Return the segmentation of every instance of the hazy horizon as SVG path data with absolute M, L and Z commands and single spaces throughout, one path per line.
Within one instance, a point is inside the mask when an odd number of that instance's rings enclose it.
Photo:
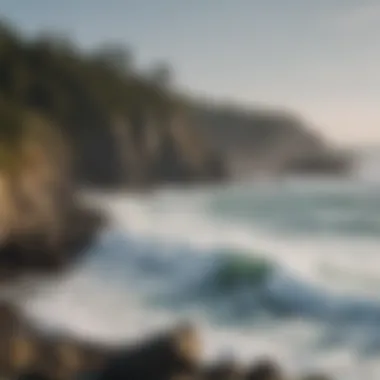
M 110 0 L 106 2 L 99 0 L 68 0 L 64 3 L 52 0 L 35 0 L 32 7 L 28 7 L 26 1 L 3 0 L 1 15 L 29 35 L 43 30 L 65 33 L 81 46 L 89 48 L 103 42 L 114 41 L 130 47 L 140 65 L 146 66 L 156 61 L 169 63 L 174 69 L 176 85 L 185 91 L 239 103 L 290 109 L 303 117 L 313 127 L 342 146 L 380 145 L 380 76 L 377 71 L 380 61 L 380 48 L 375 38 L 380 32 L 380 1 L 371 0 L 286 0 L 191 0 Z

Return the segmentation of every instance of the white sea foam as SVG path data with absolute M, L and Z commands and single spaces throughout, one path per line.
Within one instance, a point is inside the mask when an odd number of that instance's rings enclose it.
M 279 358 L 291 371 L 315 368 L 325 368 L 343 379 L 358 379 L 365 375 L 367 380 L 377 379 L 380 374 L 380 364 L 370 356 L 362 356 L 357 349 L 375 336 L 374 331 L 360 326 L 334 347 L 317 348 L 316 343 L 320 337 L 327 334 L 330 328 L 323 319 L 281 318 L 253 323 L 247 326 L 231 325 L 227 327 L 215 324 L 205 310 L 192 306 L 181 311 L 147 308 L 143 296 L 181 286 L 188 281 L 194 281 L 204 275 L 204 257 L 215 253 L 220 248 L 230 248 L 248 255 L 261 256 L 270 260 L 280 273 L 295 281 L 289 284 L 281 280 L 274 291 L 283 296 L 292 296 L 294 289 L 291 285 L 314 289 L 334 300 L 348 296 L 374 303 L 380 302 L 380 259 L 379 254 L 380 240 L 377 236 L 369 237 L 331 236 L 327 237 L 284 235 L 254 222 L 240 221 L 217 217 L 210 212 L 210 202 L 217 197 L 242 193 L 256 195 L 259 191 L 275 199 L 282 190 L 311 195 L 317 192 L 358 194 L 359 198 L 376 191 L 367 184 L 350 183 L 320 184 L 318 189 L 310 183 L 303 186 L 292 183 L 275 187 L 270 184 L 255 188 L 239 186 L 230 189 L 184 192 L 173 190 L 146 196 L 105 195 L 93 194 L 88 198 L 104 208 L 112 218 L 111 229 L 103 234 L 83 265 L 57 279 L 47 279 L 43 282 L 28 282 L 29 292 L 12 293 L 30 316 L 46 326 L 108 342 L 118 342 L 139 337 L 189 315 L 197 321 L 204 335 L 206 357 L 210 358 L 230 348 L 244 361 L 266 354 Z M 180 256 L 177 269 L 160 278 L 139 270 L 139 259 L 147 254 L 169 263 Z M 331 212 L 330 218 L 342 217 Z

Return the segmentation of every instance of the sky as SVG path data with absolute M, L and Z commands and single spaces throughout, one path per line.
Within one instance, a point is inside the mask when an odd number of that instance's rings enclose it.
M 131 49 L 140 65 L 147 66 L 156 61 L 168 62 L 174 69 L 175 82 L 182 90 L 223 100 L 227 99 L 247 105 L 289 109 L 301 115 L 311 126 L 341 146 L 374 145 L 380 144 L 380 6 L 380 0 L 63 0 L 0 0 L 0 14 L 26 33 L 32 34 L 47 30 L 66 34 L 83 47 L 90 48 L 107 41 L 120 43 Z

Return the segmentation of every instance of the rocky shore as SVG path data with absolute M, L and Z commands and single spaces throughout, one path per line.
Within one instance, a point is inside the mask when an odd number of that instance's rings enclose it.
M 70 168 L 70 156 L 65 149 L 64 138 L 38 117 L 34 119 L 28 116 L 18 121 L 26 128 L 26 132 L 9 154 L 13 161 L 0 160 L 0 258 L 0 287 L 25 274 L 55 273 L 75 264 L 106 221 L 101 214 L 85 205 L 75 193 L 76 188 Z M 47 335 L 36 329 L 24 317 L 18 308 L 5 302 L 0 307 L 0 377 L 5 379 L 50 380 L 92 379 L 107 380 L 135 379 L 150 380 L 278 380 L 287 379 L 279 365 L 267 359 L 252 363 L 252 367 L 244 368 L 238 363 L 224 360 L 207 365 L 203 361 L 199 334 L 195 327 L 184 324 L 140 342 L 128 342 L 122 347 L 109 347 L 64 336 Z M 9 118 L 14 121 L 15 113 Z
M 202 350 L 201 337 L 195 326 L 188 323 L 181 323 L 169 330 L 161 332 L 147 339 L 122 345 L 116 348 L 98 345 L 89 342 L 75 340 L 60 336 L 47 336 L 35 330 L 12 305 L 3 303 L 0 307 L 0 377 L 7 379 L 42 380 L 67 380 L 74 379 L 121 380 L 128 379 L 135 380 L 282 380 L 290 379 L 280 364 L 266 357 L 254 360 L 247 367 L 234 360 L 225 357 L 212 363 L 205 363 L 202 359 Z M 322 374 L 299 375 L 299 380 L 324 380 L 330 378 Z

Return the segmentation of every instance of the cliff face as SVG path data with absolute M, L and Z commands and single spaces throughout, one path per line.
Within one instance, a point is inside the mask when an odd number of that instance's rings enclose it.
M 263 173 L 272 175 L 288 173 L 318 174 L 345 174 L 350 170 L 351 166 L 350 158 L 337 152 L 320 136 L 309 128 L 302 119 L 290 113 L 278 111 L 246 110 L 237 107 L 217 105 L 208 105 L 197 103 L 192 108 L 191 114 L 193 125 L 197 127 L 204 137 L 209 145 L 213 147 L 224 155 L 228 173 L 233 177 L 243 178 Z
M 245 177 L 264 172 L 274 174 L 292 171 L 341 173 L 349 167 L 345 158 L 337 156 L 319 136 L 309 130 L 301 120 L 285 112 L 246 111 L 237 107 L 218 105 L 209 105 L 205 102 L 183 99 L 172 91 L 166 80 L 168 73 L 157 77 L 143 73 L 133 66 L 127 52 L 115 46 L 91 52 L 84 52 L 67 42 L 57 39 L 41 38 L 27 41 L 9 28 L 2 26 L 0 30 L 0 95 L 12 107 L 28 110 L 47 119 L 56 133 L 62 136 L 70 150 L 72 176 L 75 184 L 99 188 L 143 187 L 175 182 L 190 183 L 225 180 L 229 177 Z M 48 153 L 58 155 L 59 150 Z
M 32 112 L 12 106 L 5 102 L 0 102 L 0 140 L 2 145 L 0 167 L 0 281 L 25 273 L 48 271 L 62 268 L 71 261 L 72 256 L 78 253 L 88 244 L 100 225 L 101 218 L 93 211 L 87 210 L 76 200 L 73 192 L 69 167 L 69 155 L 67 145 L 57 129 L 52 126 L 50 122 Z
M 0 94 L 9 102 L 23 109 L 28 108 L 52 121 L 56 129 L 63 135 L 71 149 L 74 179 L 79 184 L 94 187 L 146 186 L 164 182 L 202 181 L 210 178 L 215 179 L 224 177 L 222 165 L 207 147 L 197 144 L 198 138 L 193 130 L 177 116 L 181 111 L 169 87 L 159 78 L 143 74 L 128 64 L 128 54 L 115 46 L 86 53 L 61 40 L 44 38 L 27 41 L 4 26 L 0 31 Z
M 84 207 L 76 197 L 74 189 L 83 185 L 98 188 L 145 187 L 167 182 L 192 182 L 223 179 L 224 175 L 223 166 L 216 155 L 200 141 L 198 135 L 186 122 L 185 112 L 165 84 L 129 68 L 120 52 L 115 51 L 84 53 L 61 41 L 48 39 L 26 40 L 10 29 L 0 26 L 0 281 L 26 273 L 57 270 L 73 262 L 72 258 L 82 252 L 102 224 L 103 218 L 94 211 Z

